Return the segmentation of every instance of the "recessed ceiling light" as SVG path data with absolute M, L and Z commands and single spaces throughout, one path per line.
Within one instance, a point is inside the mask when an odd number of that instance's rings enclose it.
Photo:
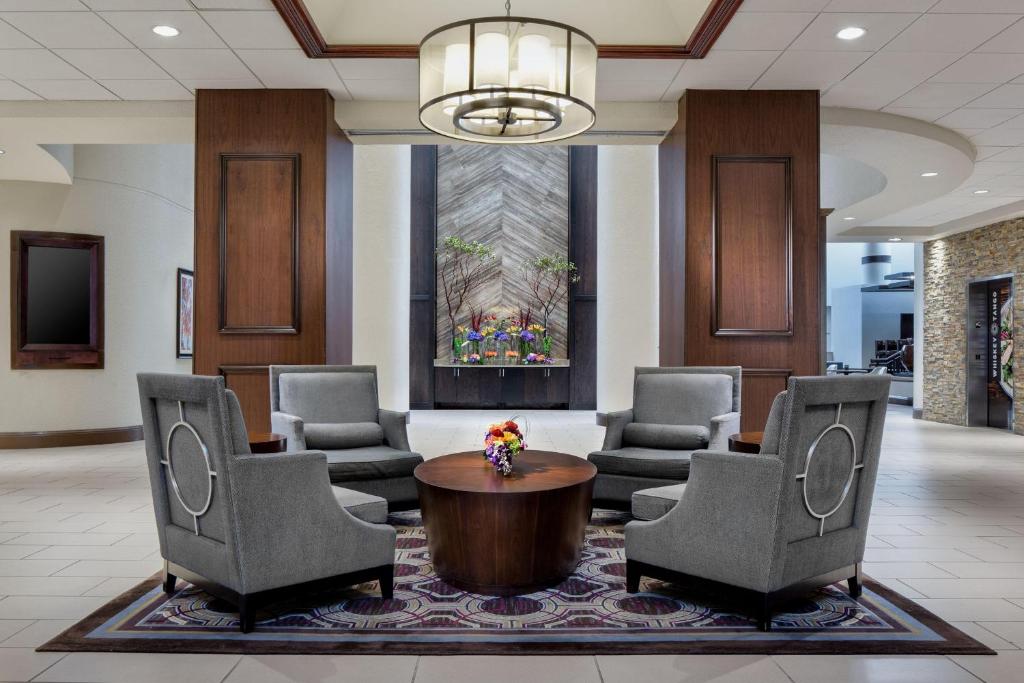
M 986 189 L 980 189 L 974 191 L 973 194 L 978 195 L 986 194 L 990 192 L 990 190 Z
M 845 40 L 854 40 L 866 35 L 866 29 L 859 27 L 852 26 L 841 29 L 836 35 L 837 38 Z
M 921 173 L 921 177 L 934 177 L 939 175 L 939 172 L 929 171 Z
M 174 37 L 179 35 L 180 31 L 172 26 L 164 25 L 153 26 L 152 31 L 156 34 L 163 37 Z
M 850 221 L 855 220 L 855 217 L 851 216 L 850 216 L 843 217 L 843 220 L 846 221 Z
M 0 150 L 0 155 L 3 155 L 7 152 L 5 150 L 1 149 Z
M 887 240 L 890 242 L 899 242 L 903 241 L 903 239 L 899 237 L 892 237 Z

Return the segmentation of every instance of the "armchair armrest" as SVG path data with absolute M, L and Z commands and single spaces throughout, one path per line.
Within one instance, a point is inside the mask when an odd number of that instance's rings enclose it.
M 271 417 L 271 426 L 273 432 L 285 435 L 287 438 L 287 443 L 286 447 L 288 451 L 302 451 L 306 450 L 306 445 L 304 433 L 304 423 L 301 417 L 280 412 L 272 412 Z
M 628 409 L 608 413 L 606 417 L 606 431 L 602 449 L 603 451 L 616 450 L 622 447 L 623 432 L 627 424 L 633 422 L 633 409 Z
M 378 421 L 383 430 L 386 445 L 401 451 L 411 451 L 410 445 L 408 440 L 407 431 L 408 412 L 403 412 L 379 409 L 378 414 Z
M 367 523 L 354 517 L 338 503 L 329 480 L 325 454 L 316 450 L 295 453 L 236 456 L 228 470 L 232 485 L 231 508 L 239 569 L 245 592 L 253 592 L 394 563 L 395 530 L 388 525 Z
M 732 412 L 718 416 L 712 418 L 710 426 L 710 433 L 708 450 L 715 451 L 727 451 L 728 447 L 728 437 L 740 431 L 740 420 L 741 416 L 739 412 Z
M 631 522 L 625 527 L 626 558 L 755 590 L 767 591 L 772 566 L 785 464 L 780 459 L 758 455 L 715 451 L 698 451 L 692 454 L 689 479 L 680 502 L 662 518 L 649 522 Z

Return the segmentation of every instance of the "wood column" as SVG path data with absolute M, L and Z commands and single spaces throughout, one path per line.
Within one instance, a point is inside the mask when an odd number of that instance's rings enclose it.
M 409 384 L 410 388 L 409 405 L 411 409 L 433 409 L 435 400 L 434 381 L 434 367 L 436 328 L 436 268 L 437 180 L 437 164 L 438 150 L 436 145 L 414 145 L 411 150 L 410 273 L 410 305 Z
M 580 274 L 579 282 L 570 286 L 568 295 L 569 325 L 570 329 L 568 351 L 570 362 L 570 408 L 576 410 L 594 410 L 596 406 L 597 344 L 597 161 L 598 147 L 592 146 L 569 146 L 569 260 L 576 264 Z
M 685 197 L 685 218 L 670 209 L 662 226 L 661 291 L 662 364 L 676 364 L 680 347 L 685 365 L 741 365 L 743 369 L 743 430 L 761 430 L 775 393 L 784 389 L 789 375 L 817 375 L 823 371 L 822 282 L 823 244 L 819 224 L 819 122 L 817 91 L 688 91 L 680 107 L 680 123 L 663 145 L 663 155 L 686 155 L 682 184 L 675 167 L 662 170 L 661 197 Z M 678 274 L 680 243 L 685 254 L 682 277 Z
M 325 90 L 199 90 L 196 103 L 195 374 L 224 375 L 227 385 L 238 394 L 249 430 L 269 430 L 269 383 L 267 370 L 270 364 L 351 363 L 352 287 L 352 148 L 334 120 L 334 101 Z

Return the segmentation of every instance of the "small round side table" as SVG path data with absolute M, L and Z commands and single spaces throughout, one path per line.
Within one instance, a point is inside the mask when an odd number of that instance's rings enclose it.
M 744 453 L 756 454 L 760 453 L 761 444 L 763 439 L 763 431 L 752 431 L 750 432 L 742 432 L 731 435 L 728 439 L 728 447 L 730 451 Z
M 261 454 L 282 453 L 286 451 L 286 445 L 287 437 L 283 434 L 264 432 L 248 432 L 248 439 L 251 452 L 255 454 Z

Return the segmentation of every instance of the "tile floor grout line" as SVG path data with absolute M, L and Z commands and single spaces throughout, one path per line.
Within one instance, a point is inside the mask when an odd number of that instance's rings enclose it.
M 234 671 L 241 663 L 246 656 L 247 655 L 240 655 L 236 661 L 228 671 L 223 678 L 221 678 L 219 683 L 225 683 L 230 677 Z
M 63 655 L 44 668 L 44 669 L 33 676 L 30 677 L 29 681 L 36 681 L 49 670 L 65 659 L 69 655 L 73 653 L 64 653 Z

